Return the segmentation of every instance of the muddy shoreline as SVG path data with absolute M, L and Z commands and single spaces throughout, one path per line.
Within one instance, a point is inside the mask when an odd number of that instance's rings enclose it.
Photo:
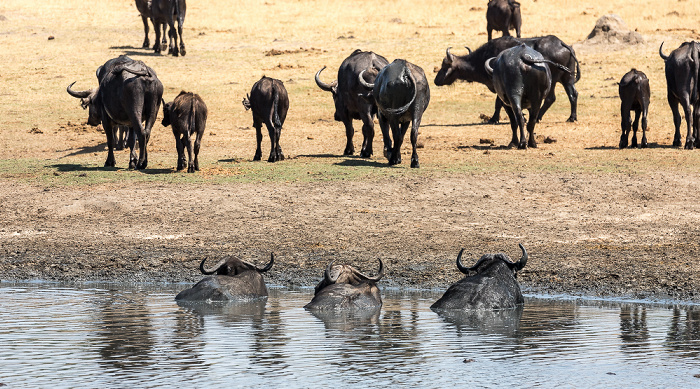
M 657 173 L 644 177 L 615 174 L 500 173 L 495 175 L 472 174 L 402 177 L 390 180 L 233 184 L 191 186 L 180 184 L 140 184 L 135 188 L 115 183 L 78 188 L 48 187 L 5 181 L 0 187 L 0 197 L 4 207 L 0 232 L 0 281 L 41 280 L 71 282 L 193 282 L 201 278 L 197 268 L 200 260 L 231 254 L 262 265 L 273 251 L 278 259 L 266 278 L 270 284 L 286 286 L 314 286 L 329 260 L 351 263 L 369 274 L 376 271 L 378 257 L 385 261 L 387 273 L 381 284 L 386 287 L 443 289 L 461 277 L 453 263 L 460 248 L 465 247 L 464 262 L 475 261 L 486 252 L 503 252 L 514 258 L 521 256 L 517 244 L 523 242 L 531 259 L 518 277 L 525 290 L 539 293 L 700 302 L 700 277 L 697 211 L 689 212 L 684 199 L 691 198 L 698 188 L 696 177 L 673 173 Z M 179 207 L 172 203 L 172 198 L 181 199 Z

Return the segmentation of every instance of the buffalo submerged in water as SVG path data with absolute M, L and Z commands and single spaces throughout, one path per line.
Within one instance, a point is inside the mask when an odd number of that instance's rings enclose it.
M 522 251 L 522 257 L 516 262 L 512 262 L 507 255 L 501 253 L 495 254 L 485 254 L 471 267 L 467 268 L 462 264 L 461 259 L 464 249 L 460 251 L 456 261 L 457 268 L 467 276 L 450 286 L 441 298 L 430 307 L 434 310 L 475 310 L 484 309 L 491 310 L 516 308 L 525 302 L 519 285 L 516 279 L 517 272 L 524 267 L 528 259 L 528 255 L 523 245 L 518 244 Z
M 367 276 L 350 265 L 334 265 L 332 260 L 324 271 L 324 277 L 315 288 L 315 294 L 311 302 L 307 304 L 304 308 L 311 310 L 337 310 L 360 309 L 379 309 L 382 305 L 381 293 L 376 284 L 384 275 L 384 267 L 380 258 L 378 274 L 374 277 Z

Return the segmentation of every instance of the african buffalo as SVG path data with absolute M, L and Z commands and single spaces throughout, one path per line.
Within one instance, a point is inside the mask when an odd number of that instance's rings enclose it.
M 509 30 L 514 28 L 519 39 L 521 35 L 521 24 L 522 24 L 520 8 L 520 3 L 512 0 L 490 0 L 488 4 L 486 14 L 487 24 L 488 40 L 492 41 L 492 30 L 502 31 L 504 36 L 510 36 Z
M 224 257 L 211 268 L 205 268 L 206 257 L 200 264 L 200 271 L 205 275 L 211 275 L 200 281 L 191 288 L 180 292 L 174 299 L 182 301 L 242 301 L 268 297 L 268 292 L 262 274 L 270 270 L 274 263 L 274 254 L 271 254 L 271 260 L 263 269 L 233 256 Z
M 154 53 L 160 53 L 166 41 L 164 36 L 162 42 L 160 29 L 161 25 L 165 36 L 165 23 L 169 28 L 169 46 L 168 53 L 174 56 L 182 55 L 186 55 L 185 45 L 182 37 L 184 21 L 186 13 L 186 0 L 151 0 L 151 16 L 156 36 L 156 41 L 154 47 Z M 176 31 L 174 24 L 177 21 L 178 26 Z M 180 39 L 179 50 L 178 49 L 178 34 Z
M 142 45 L 143 48 L 150 48 L 150 43 L 148 35 L 149 33 L 149 26 L 148 22 L 151 18 L 151 0 L 135 0 L 136 7 L 142 19 L 144 27 L 144 41 Z M 163 24 L 163 35 L 165 35 L 165 30 L 166 26 Z
M 547 64 L 557 67 L 565 71 L 569 71 L 566 67 L 545 59 L 541 54 L 525 44 L 502 51 L 497 57 L 485 61 L 485 66 L 487 73 L 492 74 L 494 87 L 499 97 L 504 104 L 510 119 L 512 134 L 512 139 L 508 147 L 516 146 L 521 149 L 525 149 L 529 146 L 533 148 L 537 147 L 534 133 L 535 124 L 544 99 L 552 87 L 552 79 L 550 69 Z M 530 111 L 527 127 L 529 139 L 526 144 L 524 131 L 525 127 L 524 117 L 522 111 L 525 107 Z M 518 128 L 520 132 L 520 139 L 518 140 Z
M 633 69 L 624 75 L 619 84 L 619 94 L 621 101 L 621 121 L 622 133 L 619 145 L 620 149 L 627 147 L 630 128 L 632 127 L 634 132 L 631 147 L 647 148 L 647 142 L 646 134 L 647 124 L 647 117 L 650 98 L 650 93 L 649 80 L 643 72 Z M 637 143 L 637 133 L 640 117 L 641 116 L 643 134 L 641 144 Z M 635 110 L 635 117 L 633 123 L 631 122 L 630 111 Z
M 284 156 L 279 143 L 282 127 L 287 115 L 289 105 L 289 101 L 287 91 L 282 81 L 264 76 L 254 84 L 249 95 L 243 100 L 243 104 L 246 110 L 252 109 L 253 119 L 253 125 L 256 131 L 257 148 L 253 160 L 257 161 L 261 160 L 262 153 L 261 148 L 261 144 L 263 136 L 261 129 L 263 123 L 266 125 L 271 143 L 271 150 L 269 155 L 268 162 L 272 162 L 284 160 Z
M 458 269 L 467 276 L 450 286 L 441 298 L 430 307 L 434 310 L 469 310 L 488 309 L 493 310 L 515 308 L 525 302 L 521 292 L 520 287 L 516 279 L 517 274 L 526 264 L 528 255 L 523 245 L 519 244 L 522 254 L 521 260 L 514 263 L 504 254 L 485 254 L 471 267 L 467 268 L 460 262 L 464 249 L 459 252 L 456 262 Z
M 673 146 L 681 147 L 681 135 L 680 131 L 681 117 L 678 107 L 679 102 L 683 109 L 687 127 L 687 134 L 684 149 L 693 149 L 700 146 L 700 56 L 700 42 L 693 41 L 683 43 L 668 56 L 664 55 L 662 50 L 663 41 L 659 49 L 659 54 L 665 62 L 665 72 L 667 84 L 667 98 L 672 111 L 675 129 Z
M 385 156 L 389 161 L 390 166 L 401 162 L 401 155 L 400 150 L 408 125 L 412 125 L 411 137 L 412 149 L 411 168 L 420 168 L 416 148 L 419 126 L 430 99 L 429 86 L 423 69 L 403 59 L 396 59 L 380 71 L 373 84 L 366 82 L 363 77 L 364 71 L 358 76 L 358 82 L 371 92 L 378 109 L 378 119 L 383 135 Z M 391 127 L 391 137 L 388 131 Z
M 161 124 L 165 127 L 172 125 L 172 130 L 176 140 L 176 146 L 178 154 L 177 170 L 183 170 L 187 165 L 187 172 L 192 173 L 199 170 L 198 155 L 201 144 L 201 140 L 205 130 L 208 111 L 205 103 L 199 95 L 189 92 L 181 91 L 179 95 L 171 102 L 163 105 L 164 117 Z M 192 134 L 195 134 L 194 149 L 194 159 L 193 156 L 193 147 L 191 139 Z M 186 160 L 184 152 L 186 147 L 188 155 Z
M 116 125 L 129 125 L 128 145 L 131 150 L 129 168 L 145 169 L 147 165 L 147 145 L 159 108 L 162 99 L 163 87 L 154 70 L 143 63 L 123 55 L 108 61 L 97 69 L 98 87 L 93 89 L 82 91 L 74 91 L 70 88 L 75 82 L 68 86 L 67 91 L 71 96 L 81 99 L 81 104 L 84 109 L 89 108 L 88 124 L 94 126 L 102 124 L 107 137 L 108 156 L 104 167 L 114 167 L 116 163 L 114 156 Z M 138 135 L 139 149 L 138 160 L 133 146 Z
M 324 273 L 324 277 L 315 288 L 315 294 L 311 302 L 303 308 L 314 310 L 370 309 L 380 308 L 382 304 L 381 294 L 376 284 L 384 275 L 383 263 L 380 258 L 378 274 L 374 277 L 370 277 L 360 272 L 350 265 L 333 265 L 334 260 L 329 263 Z
M 373 82 L 378 72 L 383 68 L 388 65 L 388 61 L 382 56 L 369 51 L 367 52 L 357 49 L 340 64 L 337 80 L 329 84 L 320 81 L 320 73 L 324 70 L 325 66 L 316 73 L 315 78 L 316 83 L 322 90 L 332 92 L 335 108 L 334 120 L 343 122 L 346 132 L 347 141 L 343 155 L 353 155 L 355 150 L 353 143 L 354 129 L 352 123 L 353 119 L 362 121 L 363 142 L 360 157 L 368 158 L 373 154 L 374 118 L 377 112 L 377 108 L 373 100 L 358 82 L 358 75 L 365 70 L 365 81 Z
M 571 107 L 571 112 L 567 122 L 573 122 L 577 120 L 577 101 L 578 93 L 574 84 L 579 81 L 581 75 L 579 63 L 572 48 L 553 35 L 549 36 L 520 39 L 508 36 L 492 40 L 473 51 L 468 48 L 469 54 L 462 56 L 453 55 L 448 47 L 440 69 L 434 81 L 437 86 L 450 85 L 459 79 L 469 82 L 476 82 L 486 85 L 491 91 L 495 92 L 492 80 L 486 72 L 484 66 L 486 60 L 497 55 L 504 50 L 524 43 L 542 54 L 544 58 L 557 63 L 571 69 L 576 69 L 576 75 L 556 68 L 551 68 L 552 82 L 562 84 L 567 94 Z M 544 114 L 556 100 L 555 89 L 553 86 L 541 109 L 537 121 L 541 120 Z M 497 97 L 495 107 L 495 111 L 488 123 L 498 123 L 503 102 Z

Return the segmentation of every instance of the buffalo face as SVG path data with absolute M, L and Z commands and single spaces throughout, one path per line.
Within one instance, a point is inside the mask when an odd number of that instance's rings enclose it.
M 378 274 L 374 277 L 368 276 L 349 265 L 333 265 L 333 261 L 329 263 L 324 273 L 324 277 L 315 288 L 315 295 L 311 302 L 305 306 L 306 309 L 315 310 L 369 309 L 375 309 L 381 307 L 382 303 L 380 292 L 376 284 L 384 275 L 383 263 L 380 258 Z
M 493 310 L 514 308 L 523 304 L 524 300 L 518 283 L 516 279 L 517 272 L 525 266 L 528 256 L 524 247 L 521 243 L 522 256 L 519 261 L 513 262 L 504 254 L 487 254 L 482 256 L 476 264 L 468 268 L 461 263 L 463 248 L 459 254 L 456 261 L 458 269 L 467 276 L 449 287 L 442 297 L 430 307 L 434 310 L 471 310 L 486 309 Z

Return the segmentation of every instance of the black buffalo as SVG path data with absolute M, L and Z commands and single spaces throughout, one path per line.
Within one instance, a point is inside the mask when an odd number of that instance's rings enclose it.
M 428 106 L 430 98 L 429 86 L 423 69 L 403 59 L 397 59 L 380 71 L 373 84 L 366 82 L 363 77 L 364 71 L 358 76 L 358 80 L 366 89 L 371 90 L 378 109 L 378 119 L 383 135 L 385 156 L 391 165 L 399 164 L 401 160 L 400 148 L 409 124 L 412 126 L 411 137 L 412 149 L 411 168 L 419 168 L 418 156 L 416 152 L 418 132 L 422 116 Z M 388 132 L 391 128 L 391 136 Z
M 350 265 L 334 265 L 332 260 L 324 271 L 324 277 L 315 288 L 315 294 L 311 302 L 307 304 L 304 308 L 312 310 L 373 309 L 381 307 L 382 301 L 380 291 L 376 284 L 384 275 L 384 267 L 380 258 L 378 274 L 374 277 L 370 277 L 360 272 Z
M 117 58 L 109 60 L 96 71 L 99 84 L 98 88 L 82 91 L 74 91 L 70 88 L 75 82 L 68 86 L 67 91 L 73 97 L 80 98 L 83 108 L 89 108 L 88 124 L 94 126 L 102 124 L 107 137 L 108 156 L 104 167 L 114 167 L 116 163 L 114 155 L 116 126 L 125 125 L 129 127 L 128 145 L 131 150 L 129 168 L 143 169 L 147 168 L 147 145 L 162 99 L 163 87 L 154 70 L 149 67 L 142 62 L 133 60 L 123 55 Z M 137 136 L 139 144 L 139 154 L 137 159 L 134 146 Z
M 343 122 L 346 132 L 347 141 L 343 155 L 353 155 L 355 150 L 353 143 L 354 129 L 352 123 L 353 119 L 362 121 L 363 142 L 360 157 L 368 158 L 373 154 L 374 120 L 377 110 L 375 103 L 362 86 L 358 82 L 358 75 L 365 70 L 365 81 L 373 82 L 379 71 L 389 63 L 383 56 L 370 52 L 363 51 L 358 49 L 345 59 L 341 64 L 338 70 L 337 79 L 330 84 L 325 83 L 320 80 L 320 73 L 324 70 L 325 66 L 316 73 L 315 78 L 316 83 L 322 90 L 332 92 L 335 108 L 334 120 Z
M 525 44 L 502 51 L 497 57 L 486 61 L 485 66 L 488 73 L 492 74 L 494 87 L 500 99 L 504 103 L 506 111 L 509 117 L 512 131 L 512 139 L 509 146 L 516 146 L 521 149 L 537 147 L 534 132 L 535 126 L 543 101 L 553 86 L 549 64 L 568 72 L 566 67 L 545 59 L 541 54 Z M 525 124 L 522 109 L 528 109 L 530 114 L 527 125 L 529 140 L 525 142 Z M 518 141 L 518 129 L 520 134 Z
M 271 260 L 263 269 L 233 256 L 228 256 L 222 259 L 210 268 L 205 267 L 206 258 L 200 264 L 200 270 L 203 275 L 210 275 L 200 281 L 192 287 L 181 292 L 175 297 L 176 300 L 185 301 L 242 301 L 268 297 L 268 292 L 262 274 L 271 269 L 274 263 L 274 254 L 271 254 Z
M 681 135 L 680 131 L 681 117 L 678 107 L 679 102 L 683 109 L 687 127 L 685 149 L 693 149 L 700 146 L 700 136 L 699 132 L 700 122 L 700 42 L 685 42 L 667 56 L 662 52 L 663 42 L 660 46 L 659 54 L 665 62 L 665 72 L 667 84 L 667 98 L 672 111 L 675 129 L 673 146 L 681 147 Z
M 501 31 L 503 32 L 503 36 L 510 36 L 509 29 L 515 29 L 518 39 L 521 35 L 521 28 L 522 22 L 520 8 L 520 3 L 512 0 L 490 0 L 488 4 L 486 14 L 487 24 L 488 40 L 491 41 L 492 37 L 492 30 Z
M 486 60 L 497 55 L 504 50 L 524 43 L 542 54 L 545 59 L 555 62 L 570 69 L 576 69 L 575 75 L 570 72 L 554 68 L 550 69 L 553 83 L 560 83 L 564 87 L 571 105 L 571 112 L 567 122 L 573 122 L 577 120 L 577 103 L 578 93 L 574 84 L 579 81 L 581 75 L 580 67 L 573 48 L 563 42 L 553 34 L 549 36 L 520 39 L 509 36 L 495 39 L 485 44 L 473 51 L 469 49 L 469 54 L 462 56 L 453 55 L 448 47 L 440 69 L 434 81 L 437 86 L 450 85 L 457 80 L 463 80 L 469 82 L 476 82 L 486 85 L 491 91 L 495 92 L 492 80 L 486 72 L 484 65 Z M 541 120 L 544 114 L 556 100 L 554 86 L 545 100 L 537 120 Z M 489 122 L 496 124 L 499 120 L 502 101 L 496 98 L 495 111 Z
M 264 76 L 254 84 L 249 95 L 243 100 L 243 104 L 246 110 L 252 109 L 253 119 L 253 125 L 256 130 L 257 147 L 253 160 L 256 161 L 261 160 L 262 155 L 261 144 L 263 136 L 261 129 L 263 123 L 266 125 L 270 139 L 271 147 L 268 162 L 272 162 L 284 160 L 284 156 L 279 143 L 282 127 L 285 120 L 289 107 L 289 101 L 287 91 L 282 81 Z
M 177 170 L 183 170 L 187 165 L 187 173 L 193 173 L 199 170 L 198 156 L 201 144 L 201 140 L 205 130 L 208 111 L 205 103 L 199 95 L 189 92 L 182 91 L 172 102 L 164 104 L 163 108 L 164 116 L 161 124 L 165 127 L 172 125 L 172 130 L 176 140 L 176 146 L 178 155 Z M 195 136 L 194 145 L 191 139 L 192 134 Z M 188 154 L 186 159 L 184 151 L 186 148 Z
M 151 16 L 156 36 L 154 48 L 154 53 L 161 53 L 166 42 L 165 36 L 166 23 L 169 28 L 169 44 L 168 53 L 174 56 L 182 55 L 186 55 L 185 45 L 182 37 L 184 21 L 186 13 L 186 0 L 151 0 Z M 162 43 L 161 40 L 161 25 L 163 32 Z M 175 21 L 177 21 L 177 31 L 175 28 Z M 178 35 L 180 40 L 178 50 Z
M 142 19 L 144 27 L 144 40 L 142 46 L 144 48 L 150 48 L 150 41 L 148 36 L 149 32 L 149 26 L 148 22 L 151 18 L 151 1 L 143 0 L 135 0 L 136 7 Z M 166 25 L 163 25 L 163 35 L 165 35 L 165 31 Z M 162 43 L 167 44 L 167 40 Z
M 430 307 L 434 310 L 473 310 L 486 309 L 491 310 L 515 308 L 525 302 L 519 285 L 516 279 L 517 274 L 526 264 L 528 255 L 523 245 L 518 244 L 522 251 L 522 258 L 517 262 L 512 262 L 507 255 L 501 253 L 495 254 L 485 254 L 471 267 L 467 268 L 460 262 L 464 248 L 459 252 L 456 262 L 458 269 L 467 276 L 450 286 L 441 298 Z
M 646 148 L 648 144 L 646 136 L 648 108 L 650 101 L 650 91 L 649 80 L 643 72 L 633 69 L 623 76 L 619 84 L 619 94 L 621 101 L 621 121 L 622 133 L 619 145 L 620 149 L 627 147 L 629 134 L 631 127 L 634 130 L 631 147 L 637 147 Z M 641 116 L 643 134 L 641 142 L 638 145 L 637 136 L 637 132 Z M 633 124 L 631 121 L 630 111 L 635 110 L 635 116 Z

